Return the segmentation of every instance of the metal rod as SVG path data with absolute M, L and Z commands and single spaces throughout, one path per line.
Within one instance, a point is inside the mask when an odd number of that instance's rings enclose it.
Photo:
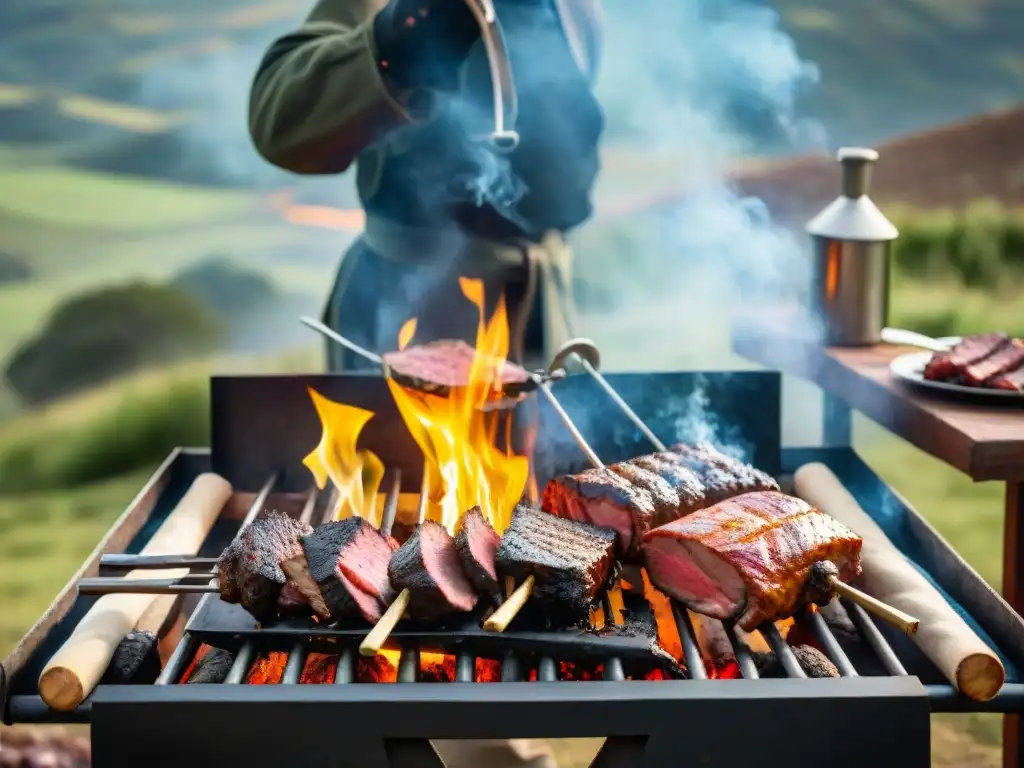
M 300 322 L 324 336 L 348 349 L 354 353 L 379 366 L 383 366 L 383 361 L 380 356 L 366 349 L 351 341 L 325 325 L 319 321 L 307 316 L 300 317 Z
M 245 682 L 248 673 L 256 657 L 255 645 L 250 641 L 243 643 L 223 683 L 236 685 Z
M 563 408 L 550 389 L 548 383 L 542 380 L 539 376 L 532 374 L 538 387 L 562 421 L 564 425 L 588 459 L 595 468 L 601 468 L 605 466 L 576 427 L 570 416 Z
M 171 656 L 155 681 L 154 685 L 166 685 L 180 681 L 183 674 L 197 651 L 199 642 L 186 631 L 175 648 Z
M 393 480 L 385 499 L 379 531 L 386 537 L 391 535 L 392 529 L 397 516 L 397 512 L 401 486 L 401 473 L 400 469 L 396 469 L 393 474 Z
M 298 684 L 300 680 L 307 656 L 307 652 L 304 646 L 300 643 L 296 643 L 293 647 L 286 664 L 281 680 L 281 684 Z
M 588 374 L 599 384 L 604 391 L 658 451 L 666 451 L 667 447 L 653 432 L 599 371 L 595 368 L 584 358 L 578 355 L 574 355 Z
M 537 675 L 539 681 L 544 682 L 554 682 L 558 680 L 557 671 L 557 666 L 553 658 L 544 656 L 540 659 L 538 664 Z
M 420 651 L 416 648 L 402 649 L 399 661 L 397 673 L 397 683 L 416 683 L 420 667 Z
M 792 649 L 783 637 L 774 623 L 769 621 L 762 624 L 759 629 L 762 635 L 768 642 L 788 677 L 793 678 L 806 678 L 807 676 L 795 655 Z
M 617 657 L 612 657 L 607 659 L 604 665 L 602 679 L 608 681 L 620 682 L 625 680 L 625 675 L 621 659 Z
M 191 594 L 214 593 L 219 592 L 219 587 L 214 584 L 191 583 L 186 580 L 176 579 L 156 579 L 150 580 L 96 577 L 98 578 L 81 579 L 78 585 L 79 593 L 85 595 L 130 594 Z
M 501 668 L 501 682 L 521 682 L 521 672 L 518 658 L 513 652 L 509 652 L 503 657 Z
M 679 637 L 682 645 L 686 667 L 692 679 L 706 679 L 707 677 L 705 665 L 696 638 L 695 632 L 687 610 L 675 601 L 671 601 L 671 606 Z
M 307 524 L 311 524 L 319 493 L 318 489 L 314 486 L 309 493 L 306 501 L 298 517 L 298 522 Z
M 169 554 L 149 555 L 107 554 L 101 557 L 100 566 L 105 568 L 131 570 L 152 569 L 160 569 L 203 566 L 216 567 L 220 559 L 216 557 L 202 557 L 186 555 Z
M 458 654 L 456 658 L 456 665 L 455 678 L 456 682 L 474 682 L 475 674 L 475 658 L 472 653 L 464 651 Z
M 744 679 L 759 679 L 759 675 L 750 650 L 746 644 L 736 633 L 734 625 L 730 622 L 726 623 L 722 623 L 728 638 L 734 649 L 737 664 L 741 674 Z
M 334 682 L 336 684 L 350 684 L 355 682 L 355 669 L 356 655 L 354 651 L 350 646 L 342 650 L 338 658 Z
M 804 620 L 827 655 L 839 671 L 841 676 L 848 677 L 858 676 L 856 669 L 840 645 L 825 621 L 823 616 L 817 611 L 809 611 L 805 613 Z
M 895 676 L 906 676 L 907 672 L 892 648 L 867 613 L 857 604 L 852 601 L 841 599 L 841 603 L 863 639 L 869 644 L 888 674 Z

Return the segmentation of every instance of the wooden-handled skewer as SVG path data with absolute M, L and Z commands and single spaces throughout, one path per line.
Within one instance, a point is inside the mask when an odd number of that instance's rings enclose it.
M 909 636 L 915 635 L 921 623 L 918 619 L 896 608 L 891 606 L 832 576 L 829 580 L 829 584 L 837 595 L 848 598 L 879 618 L 896 627 Z
M 495 632 L 503 632 L 526 603 L 534 587 L 535 579 L 534 575 L 529 575 L 493 613 L 485 620 L 483 627 L 486 631 Z
M 404 588 L 398 595 L 360 644 L 359 655 L 371 657 L 377 655 L 404 614 L 408 607 L 411 595 L 409 588 Z M 400 488 L 400 473 L 396 472 L 395 480 L 385 502 L 380 531 L 385 537 L 390 536 L 396 515 Z M 418 513 L 418 521 L 424 520 L 428 496 L 428 468 L 424 466 Z

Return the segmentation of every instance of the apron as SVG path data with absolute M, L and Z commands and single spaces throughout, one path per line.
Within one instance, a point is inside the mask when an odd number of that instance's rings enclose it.
M 428 229 L 398 224 L 368 216 L 365 232 L 344 256 L 322 317 L 324 323 L 355 343 L 379 354 L 396 348 L 399 329 L 413 316 L 417 322 L 414 344 L 441 339 L 461 339 L 472 345 L 475 341 L 478 319 L 477 309 L 461 294 L 458 277 L 479 278 L 484 284 L 488 318 L 501 294 L 505 296 L 509 316 L 510 334 L 509 359 L 532 368 L 546 368 L 558 348 L 571 338 L 576 327 L 571 278 L 572 254 L 559 232 L 549 232 L 540 243 L 526 242 L 496 243 L 450 228 Z M 377 371 L 376 365 L 327 340 L 327 359 L 329 371 Z

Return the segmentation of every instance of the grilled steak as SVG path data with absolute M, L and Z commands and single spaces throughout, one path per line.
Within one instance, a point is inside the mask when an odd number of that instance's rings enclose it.
M 188 684 L 219 684 L 224 682 L 233 664 L 235 657 L 231 652 L 217 648 L 211 648 L 199 659 L 191 673 L 184 682 Z
M 495 558 L 500 539 L 491 525 L 484 517 L 479 507 L 474 507 L 465 514 L 461 522 L 461 527 L 455 539 L 456 545 L 464 571 L 477 591 L 484 594 L 500 596 L 501 590 L 496 571 Z
M 130 631 L 119 644 L 100 682 L 104 684 L 126 685 L 131 684 L 152 684 L 160 674 L 161 666 L 156 635 L 152 632 L 137 630 Z
M 969 386 L 983 386 L 986 382 L 1024 366 L 1024 341 L 1015 339 L 987 357 L 967 367 L 962 376 L 962 383 Z
M 934 354 L 924 369 L 923 378 L 935 381 L 948 381 L 963 375 L 967 367 L 979 362 L 1009 343 L 1009 337 L 1003 333 L 986 333 L 967 336 L 947 351 Z
M 371 623 L 377 622 L 395 597 L 388 580 L 388 564 L 393 548 L 391 541 L 385 537 L 367 520 L 355 516 L 323 524 L 301 539 L 301 544 L 310 579 L 315 583 L 317 595 L 311 596 L 310 603 L 320 617 L 331 622 L 360 617 Z M 292 577 L 292 566 L 287 569 Z
M 221 597 L 225 602 L 242 604 L 257 620 L 262 620 L 278 608 L 294 606 L 296 594 L 290 590 L 286 593 L 283 606 L 279 601 L 287 578 L 280 564 L 302 553 L 298 539 L 312 530 L 310 526 L 296 521 L 281 512 L 272 511 L 267 515 L 252 522 L 243 532 L 241 536 L 226 548 L 219 561 L 218 576 Z
M 676 446 L 670 451 L 645 455 L 603 468 L 587 470 L 579 474 L 554 478 L 545 489 L 542 505 L 544 510 L 561 517 L 589 523 L 614 530 L 618 534 L 619 554 L 624 561 L 637 558 L 640 539 L 650 530 L 728 497 L 759 490 L 778 490 L 778 486 L 770 476 L 719 452 L 710 445 L 702 444 L 696 447 Z
M 1016 392 L 1024 392 L 1024 366 L 1016 370 L 996 377 L 986 382 L 986 387 Z
M 475 608 L 478 598 L 463 568 L 455 541 L 445 528 L 436 522 L 426 521 L 419 525 L 408 540 L 391 555 L 387 570 L 391 586 L 395 591 L 410 590 L 409 616 L 419 621 L 430 621 L 455 612 L 467 612 Z
M 461 340 L 439 340 L 383 354 L 384 374 L 403 384 L 423 391 L 440 393 L 452 388 L 464 387 L 468 385 L 473 364 L 479 354 L 472 346 Z M 511 362 L 494 360 L 500 364 L 499 376 L 505 392 L 512 394 L 531 383 L 529 375 L 525 369 Z
M 497 571 L 503 576 L 511 576 L 518 584 L 530 575 L 534 576 L 533 598 L 544 602 L 547 613 L 558 621 L 573 622 L 587 617 L 592 603 L 609 580 L 614 563 L 615 535 L 613 531 L 582 522 L 560 518 L 542 511 L 519 505 L 514 512 L 509 526 L 502 537 L 496 555 Z
M 820 602 L 828 597 L 816 576 L 833 571 L 845 582 L 860 574 L 861 539 L 840 523 L 797 498 L 774 492 L 756 492 L 732 498 L 653 530 L 644 537 L 643 548 L 648 575 L 657 587 L 699 613 L 723 620 L 735 619 L 744 630 L 753 631 L 762 621 L 787 618 L 809 602 Z
M 708 443 L 700 443 L 694 446 L 680 444 L 672 446 L 671 451 L 680 456 L 685 464 L 697 477 L 704 487 L 705 505 L 709 506 L 741 494 L 757 491 L 779 491 L 779 486 L 773 478 L 757 469 L 721 452 Z

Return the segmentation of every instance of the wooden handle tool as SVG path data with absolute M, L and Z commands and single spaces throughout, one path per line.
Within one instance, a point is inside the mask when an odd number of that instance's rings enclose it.
M 847 526 L 863 539 L 861 557 L 863 572 L 857 583 L 874 597 L 902 611 L 912 612 L 921 619 L 920 627 L 912 640 L 961 693 L 977 701 L 987 701 L 997 695 L 1005 680 L 1005 671 L 997 655 L 981 640 L 929 582 L 903 555 L 830 470 L 822 463 L 804 465 L 795 474 L 796 493 L 803 499 Z
M 486 631 L 495 632 L 503 632 L 523 607 L 529 598 L 535 583 L 534 575 L 529 575 L 501 605 L 485 620 L 483 627 Z
M 106 669 L 118 645 L 127 633 L 133 629 L 158 597 L 153 594 L 113 594 L 101 597 L 83 617 L 69 638 L 45 666 L 39 680 L 40 695 L 47 705 L 58 711 L 71 711 L 82 703 L 92 691 Z M 232 486 L 218 475 L 208 473 L 199 476 L 142 551 L 145 555 L 168 554 L 196 554 L 232 493 Z M 188 567 L 166 571 L 134 570 L 125 575 L 124 579 L 151 579 L 157 574 L 165 578 L 180 578 L 188 573 Z M 147 618 L 147 624 L 158 618 L 152 615 Z M 171 603 L 165 601 L 164 605 L 168 611 Z

